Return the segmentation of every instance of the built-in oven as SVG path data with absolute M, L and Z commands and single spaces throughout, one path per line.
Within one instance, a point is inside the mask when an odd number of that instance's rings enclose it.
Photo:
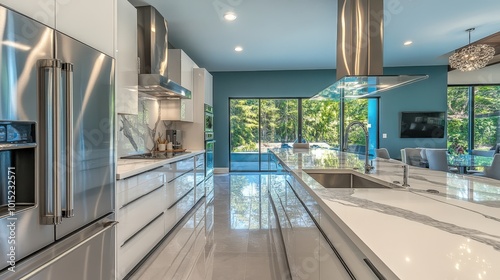
M 204 128 L 205 132 L 213 132 L 213 107 L 207 104 L 205 104 L 205 121 Z

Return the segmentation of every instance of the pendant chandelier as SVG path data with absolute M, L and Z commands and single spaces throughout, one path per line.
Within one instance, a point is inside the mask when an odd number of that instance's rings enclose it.
M 449 59 L 449 63 L 452 68 L 458 69 L 461 71 L 471 71 L 479 69 L 485 67 L 495 54 L 495 49 L 491 46 L 484 44 L 471 45 L 471 32 L 475 30 L 475 28 L 471 28 L 466 30 L 469 34 L 469 45 L 455 52 Z

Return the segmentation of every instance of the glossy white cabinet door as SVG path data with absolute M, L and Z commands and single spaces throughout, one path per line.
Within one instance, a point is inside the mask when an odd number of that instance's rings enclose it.
M 196 98 L 193 89 L 193 69 L 198 67 L 193 60 L 181 49 L 170 49 L 168 52 L 168 76 L 169 78 L 192 92 L 192 99 L 187 99 L 167 101 L 161 101 L 162 109 L 162 120 L 177 120 L 187 122 L 193 122 L 193 99 Z M 167 110 L 163 107 L 169 108 Z
M 116 63 L 116 93 L 115 91 L 116 112 L 120 114 L 138 114 L 138 81 L 137 58 L 137 9 L 127 1 L 122 0 L 118 0 L 117 5 L 116 47 L 115 53 Z
M 0 0 L 0 4 L 1 4 L 8 8 L 42 23 L 52 28 L 56 27 L 55 26 L 55 7 L 56 3 L 55 0 L 32 0 L 28 1 L 24 0 Z M 60 1 L 63 2 L 68 2 L 66 1 Z
M 193 80 L 194 85 L 193 85 L 197 96 L 195 97 L 199 97 L 204 101 L 201 103 L 213 106 L 213 78 L 211 74 L 204 68 L 195 68 L 193 73 L 194 81 Z
M 320 270 L 320 280 L 339 279 L 351 279 L 349 275 L 336 255 L 323 236 L 320 236 L 319 243 L 319 249 L 316 254 L 317 257 L 320 262 L 319 264 Z
M 55 25 L 56 29 L 114 58 L 114 30 L 116 14 L 116 1 L 126 1 L 124 0 L 56 0 L 56 20 Z

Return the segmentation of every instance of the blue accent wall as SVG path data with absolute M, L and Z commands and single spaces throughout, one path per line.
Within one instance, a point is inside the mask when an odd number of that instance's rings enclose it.
M 400 153 L 401 148 L 411 147 L 446 148 L 446 133 L 444 138 L 400 138 L 400 113 L 410 111 L 434 111 L 447 112 L 447 66 L 431 66 L 429 67 L 407 67 L 385 68 L 383 73 L 387 75 L 406 74 L 426 74 L 430 76 L 428 79 L 392 90 L 386 92 L 380 93 L 380 99 L 379 146 L 388 149 L 391 158 L 401 158 Z M 387 139 L 382 138 L 383 133 L 387 133 Z
M 233 72 L 213 72 L 214 94 L 214 131 L 216 143 L 215 148 L 215 168 L 227 168 L 229 164 L 229 98 L 272 98 L 289 97 L 294 98 L 311 97 L 336 81 L 336 71 L 326 70 L 271 71 Z M 392 158 L 399 158 L 399 152 L 400 148 L 421 146 L 430 147 L 446 147 L 446 138 L 440 139 L 399 139 L 399 112 L 404 111 L 446 111 L 447 66 L 432 66 L 430 67 L 408 67 L 388 68 L 384 69 L 384 74 L 426 74 L 431 75 L 429 79 L 397 89 L 382 93 L 379 100 L 380 112 L 379 146 L 387 148 Z M 382 139 L 382 133 L 388 133 L 388 139 Z

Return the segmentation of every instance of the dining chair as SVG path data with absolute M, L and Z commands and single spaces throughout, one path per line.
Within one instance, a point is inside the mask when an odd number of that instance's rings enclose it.
M 487 177 L 495 179 L 500 180 L 500 154 L 495 154 L 494 159 L 493 157 L 492 165 L 488 167 L 484 167 L 484 176 Z
M 425 152 L 427 160 L 429 165 L 429 169 L 448 172 L 449 170 L 448 165 L 447 154 L 447 150 L 445 149 L 425 149 Z
M 414 166 L 420 166 L 420 163 L 422 159 L 421 154 L 420 154 L 422 149 L 420 148 L 404 148 L 402 151 L 402 161 L 407 164 Z
M 377 158 L 390 159 L 390 156 L 388 150 L 385 148 L 382 148 L 374 150 L 376 151 L 376 156 Z

